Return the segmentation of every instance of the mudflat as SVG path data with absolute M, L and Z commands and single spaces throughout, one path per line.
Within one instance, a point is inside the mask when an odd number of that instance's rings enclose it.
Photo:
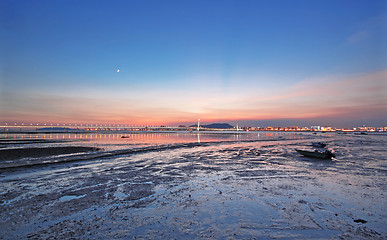
M 386 143 L 384 136 L 309 136 L 293 139 L 290 134 L 280 140 L 270 141 L 193 144 L 176 144 L 171 147 L 156 146 L 105 152 L 79 154 L 75 161 L 69 161 L 72 156 L 65 156 L 66 160 L 37 166 L 4 169 L 0 170 L 0 226 L 8 231 L 0 231 L 0 238 L 7 239 L 208 239 L 386 239 L 387 229 L 386 204 L 385 200 L 387 176 L 385 147 Z M 325 142 L 335 149 L 337 158 L 330 160 L 317 160 L 300 156 L 293 148 L 310 146 L 311 139 Z M 117 146 L 128 143 L 123 140 Z
M 26 148 L 4 149 L 0 149 L 0 161 L 9 160 L 15 160 L 23 158 L 36 158 L 52 156 L 59 155 L 77 153 L 94 151 L 98 151 L 100 149 L 94 147 L 72 146 L 62 146 L 58 147 L 38 147 L 30 148 L 32 147 Z

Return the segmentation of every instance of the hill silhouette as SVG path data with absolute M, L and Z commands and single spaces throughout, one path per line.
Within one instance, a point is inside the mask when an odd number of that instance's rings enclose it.
M 234 128 L 233 126 L 227 123 L 211 123 L 213 124 L 204 125 L 200 125 L 200 127 L 205 128 L 210 128 L 223 129 L 227 129 Z M 189 127 L 195 127 L 198 125 L 192 125 Z

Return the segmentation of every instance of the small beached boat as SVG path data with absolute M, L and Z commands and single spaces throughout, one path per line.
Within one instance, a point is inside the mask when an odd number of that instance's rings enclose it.
M 358 135 L 367 135 L 367 133 L 365 132 L 361 132 L 359 133 L 357 132 L 353 134 Z
M 123 136 L 120 137 L 122 138 L 131 138 L 128 136 L 123 135 Z
M 312 145 L 313 147 L 322 148 L 326 147 L 326 144 L 321 142 L 313 142 Z
M 324 159 L 330 159 L 336 156 L 333 153 L 328 150 L 326 150 L 323 152 L 317 151 L 319 150 L 312 151 L 308 151 L 296 149 L 297 152 L 307 157 L 317 158 Z

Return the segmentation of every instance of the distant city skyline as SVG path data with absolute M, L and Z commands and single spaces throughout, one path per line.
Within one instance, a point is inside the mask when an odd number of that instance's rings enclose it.
M 387 126 L 387 1 L 379 0 L 308 1 L 304 0 L 288 1 L 148 1 L 144 2 L 128 1 L 17 1 L 5 0 L 0 3 L 0 122 L 126 124 L 161 125 L 194 124 L 199 118 L 206 123 L 225 122 L 241 126 L 310 126 L 314 125 L 342 127 L 375 126 Z
M 254 125 L 254 121 L 249 125 L 245 122 L 237 122 L 232 124 L 224 122 L 214 123 L 216 122 L 202 122 L 183 124 L 163 124 L 159 125 L 149 124 L 130 124 L 96 123 L 47 123 L 42 122 L 38 123 L 20 122 L 0 122 L 0 131 L 6 132 L 10 130 L 18 130 L 28 129 L 30 130 L 63 128 L 68 129 L 82 129 L 86 128 L 111 129 L 121 128 L 121 130 L 135 128 L 190 128 L 195 130 L 203 128 L 228 128 L 243 129 L 241 128 L 250 129 L 258 129 L 281 128 L 288 129 L 293 128 L 322 130 L 327 129 L 341 130 L 368 129 L 382 129 L 386 132 L 387 126 L 385 125 L 359 125 L 355 127 L 340 127 L 329 124 L 317 125 L 300 124 L 300 122 L 294 122 L 294 124 L 286 125 L 280 122 L 276 123 L 269 120 L 270 124 L 262 125 Z M 289 123 L 289 120 L 285 121 Z

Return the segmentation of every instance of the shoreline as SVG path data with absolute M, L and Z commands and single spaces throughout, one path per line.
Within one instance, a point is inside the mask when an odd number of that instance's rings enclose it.
M 27 131 L 20 131 L 0 131 L 0 135 L 25 134 L 37 135 L 42 134 L 42 135 L 59 134 L 75 134 L 73 135 L 82 134 L 123 134 L 121 135 L 130 134 L 168 134 L 172 133 L 197 134 L 257 134 L 261 133 L 282 134 L 290 133 L 299 134 L 316 134 L 323 135 L 328 134 L 351 135 L 387 135 L 387 131 L 371 131 L 367 132 L 363 131 L 307 131 L 278 131 L 262 130 L 258 131 L 254 130 L 247 131 L 243 130 L 238 131 L 236 130 L 203 130 L 197 131 L 175 130 L 96 130 L 62 131 Z M 7 139 L 5 138 L 0 138 L 1 139 Z

